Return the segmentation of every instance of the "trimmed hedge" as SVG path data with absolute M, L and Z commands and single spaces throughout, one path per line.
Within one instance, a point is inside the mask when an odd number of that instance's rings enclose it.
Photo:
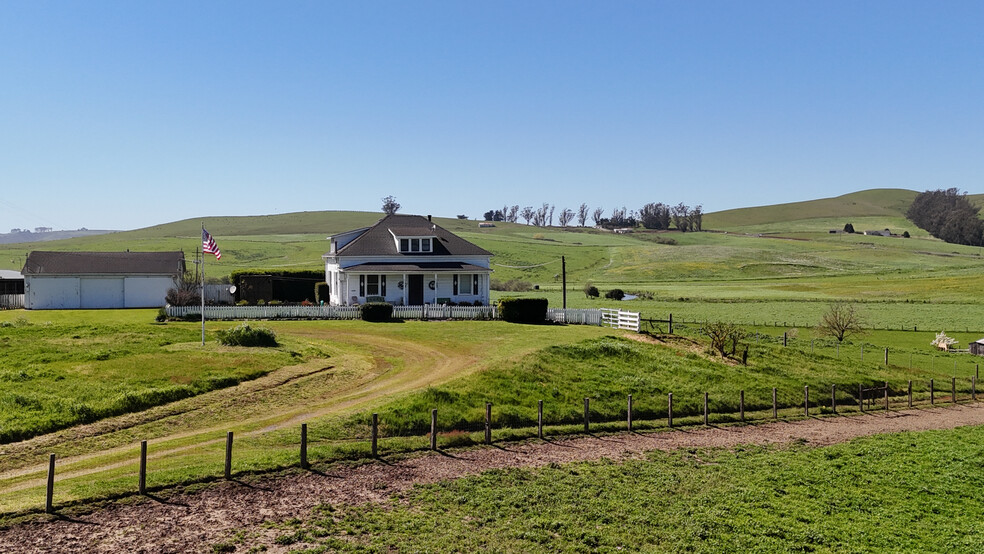
M 363 321 L 380 322 L 388 321 L 392 318 L 393 308 L 391 304 L 384 302 L 370 302 L 360 306 L 360 316 Z
M 543 298 L 504 298 L 499 301 L 498 309 L 501 319 L 508 322 L 523 323 L 544 323 L 546 319 L 546 315 L 548 303 L 547 299 Z

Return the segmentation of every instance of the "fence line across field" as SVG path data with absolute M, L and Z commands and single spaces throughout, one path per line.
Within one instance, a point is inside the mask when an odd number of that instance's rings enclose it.
M 858 385 L 853 404 L 861 414 L 880 409 L 887 412 L 891 410 L 891 397 L 903 396 L 906 408 L 913 408 L 913 387 L 911 379 L 900 394 L 892 394 L 902 389 L 886 382 L 881 386 Z M 637 432 L 648 420 L 636 417 L 639 397 L 628 394 L 623 417 L 618 419 L 606 418 L 591 410 L 591 397 L 583 397 L 583 433 L 591 434 L 592 425 L 599 426 L 623 421 L 627 432 Z M 746 390 L 740 390 L 737 396 L 737 410 L 711 413 L 709 392 L 702 392 L 700 411 L 693 409 L 682 417 L 695 418 L 704 426 L 712 426 L 711 415 L 718 415 L 717 422 L 749 422 Z M 848 388 L 830 387 L 830 402 L 826 405 L 819 399 L 811 400 L 809 385 L 803 387 L 802 417 L 811 417 L 828 409 L 830 414 L 842 413 L 849 404 L 838 403 L 838 392 L 847 397 L 854 396 Z M 928 403 L 933 406 L 939 403 L 957 404 L 960 400 L 977 402 L 977 375 L 970 377 L 970 388 L 965 398 L 958 397 L 957 377 L 951 378 L 949 385 L 949 402 L 943 397 L 938 398 L 934 380 L 930 378 L 928 386 Z M 440 450 L 439 439 L 440 434 L 461 432 L 460 424 L 442 431 L 439 422 L 439 410 L 434 408 L 430 410 L 429 432 L 425 433 L 431 450 Z M 474 425 L 465 424 L 466 431 L 483 432 L 483 445 L 493 444 L 493 404 L 486 401 L 483 421 Z M 54 513 L 55 466 L 56 458 L 54 453 L 49 455 L 46 480 L 45 513 Z M 148 442 L 144 440 L 139 443 L 139 468 L 136 488 L 139 495 L 146 495 L 148 466 L 147 458 Z M 300 425 L 298 464 L 303 469 L 310 469 L 308 422 Z M 754 411 L 770 415 L 757 421 L 779 421 L 778 388 L 772 387 L 771 392 L 771 406 L 760 401 Z M 226 435 L 223 477 L 229 481 L 235 476 L 233 454 L 234 431 L 228 431 Z M 370 457 L 379 457 L 380 423 L 379 413 L 373 413 L 369 422 L 371 430 L 368 440 Z M 667 429 L 679 428 L 680 422 L 674 423 L 674 394 L 669 392 L 665 399 L 665 416 L 648 421 L 665 420 Z M 536 436 L 544 439 L 544 400 L 539 400 L 536 406 L 530 406 L 531 413 L 536 413 Z M 329 439 L 323 442 L 329 444 L 367 442 L 364 437 L 352 439 Z M 796 404 L 787 398 L 781 409 L 787 411 L 792 410 L 795 418 Z M 557 422 L 554 426 L 571 426 L 575 422 Z M 400 438 L 408 435 L 393 434 L 386 438 Z M 501 429 L 514 428 L 504 424 Z

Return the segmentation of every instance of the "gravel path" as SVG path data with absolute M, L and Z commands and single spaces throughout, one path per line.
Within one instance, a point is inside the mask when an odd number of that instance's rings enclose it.
M 820 446 L 880 433 L 942 429 L 984 424 L 984 403 L 841 417 L 813 418 L 800 421 L 725 427 L 699 427 L 648 434 L 627 433 L 608 436 L 582 436 L 547 442 L 536 441 L 437 453 L 427 453 L 390 463 L 370 463 L 358 466 L 333 466 L 317 471 L 221 483 L 196 493 L 175 493 L 165 497 L 113 503 L 90 514 L 22 524 L 0 532 L 0 552 L 206 552 L 236 529 L 253 528 L 265 522 L 308 516 L 310 509 L 320 503 L 347 504 L 380 501 L 418 484 L 456 478 L 494 468 L 539 467 L 548 464 L 605 458 L 619 460 L 637 457 L 647 451 L 699 447 L 730 447 L 741 444 L 770 444 L 800 442 Z M 271 544 L 269 552 L 278 552 L 278 546 Z

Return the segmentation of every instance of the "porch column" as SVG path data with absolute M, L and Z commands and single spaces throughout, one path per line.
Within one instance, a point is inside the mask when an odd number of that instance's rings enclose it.
M 439 285 L 438 274 L 436 273 L 435 272 L 434 277 L 435 287 L 433 293 L 434 291 L 433 304 L 437 306 L 437 300 L 439 293 Z
M 409 287 L 408 278 L 405 272 L 402 276 L 402 280 L 404 285 L 402 290 L 403 292 L 403 304 L 404 306 L 408 305 L 408 291 Z

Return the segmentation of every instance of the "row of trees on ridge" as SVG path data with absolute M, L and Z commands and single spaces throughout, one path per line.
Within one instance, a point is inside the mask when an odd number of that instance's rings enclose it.
M 564 208 L 557 213 L 555 205 L 544 203 L 539 207 L 514 205 L 486 211 L 483 215 L 484 221 L 500 221 L 516 223 L 521 219 L 528 225 L 541 226 L 554 226 L 555 215 L 560 227 L 578 226 L 585 227 L 590 218 L 594 225 L 609 228 L 632 228 L 642 225 L 645 229 L 666 230 L 672 227 L 682 231 L 701 231 L 703 212 L 701 205 L 690 207 L 682 203 L 672 206 L 661 203 L 647 203 L 639 211 L 629 210 L 625 207 L 614 208 L 607 217 L 603 207 L 592 208 L 583 203 L 576 209 Z M 467 219 L 467 216 L 459 215 L 459 219 Z

